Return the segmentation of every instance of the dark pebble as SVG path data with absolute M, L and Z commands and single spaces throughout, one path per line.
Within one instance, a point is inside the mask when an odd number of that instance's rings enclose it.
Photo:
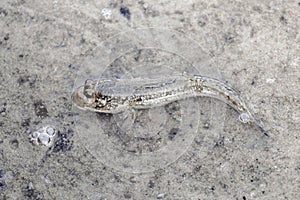
M 120 14 L 125 17 L 129 20 L 130 20 L 131 14 L 129 8 L 122 6 L 120 9 Z

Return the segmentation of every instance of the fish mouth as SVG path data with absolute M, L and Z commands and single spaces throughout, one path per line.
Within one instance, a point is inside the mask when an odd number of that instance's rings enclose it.
M 91 105 L 95 102 L 95 98 L 96 97 L 92 96 L 87 97 L 85 94 L 85 87 L 84 85 L 79 87 L 72 93 L 71 98 L 72 100 L 75 105 L 80 108 L 83 109 L 91 107 Z

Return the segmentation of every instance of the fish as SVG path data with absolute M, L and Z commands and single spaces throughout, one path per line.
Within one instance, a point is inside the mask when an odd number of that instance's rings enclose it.
M 74 104 L 81 109 L 101 113 L 107 113 L 114 114 L 123 112 L 127 109 L 150 109 L 154 107 L 163 106 L 175 101 L 181 100 L 194 97 L 201 97 L 201 96 L 214 98 L 222 101 L 230 106 L 239 113 L 239 119 L 242 123 L 253 124 L 257 125 L 261 131 L 267 134 L 263 127 L 256 119 L 241 97 L 241 92 L 224 82 L 212 77 L 197 75 L 189 75 L 188 74 L 175 76 L 149 79 L 145 78 L 119 79 L 114 79 L 86 80 L 84 84 L 74 90 L 71 97 Z

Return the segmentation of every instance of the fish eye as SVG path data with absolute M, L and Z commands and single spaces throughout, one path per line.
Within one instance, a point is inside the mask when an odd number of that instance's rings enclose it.
M 93 81 L 89 79 L 87 81 L 86 79 L 83 90 L 83 94 L 88 98 L 93 98 L 95 94 L 94 91 L 95 85 L 94 81 Z
M 86 89 L 85 87 L 84 91 L 84 95 L 88 98 L 92 98 L 94 93 L 94 90 L 92 89 L 88 89 L 90 88 Z

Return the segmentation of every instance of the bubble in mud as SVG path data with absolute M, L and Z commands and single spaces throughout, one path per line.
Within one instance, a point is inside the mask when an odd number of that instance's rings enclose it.
M 239 115 L 239 119 L 242 123 L 246 123 L 249 122 L 250 118 L 248 114 L 246 113 L 242 113 Z
M 30 139 L 34 144 L 39 145 L 43 145 L 47 147 L 51 147 L 54 143 L 54 141 L 56 133 L 55 129 L 52 127 L 47 125 L 41 128 L 36 131 L 35 131 L 31 134 L 30 135 Z

